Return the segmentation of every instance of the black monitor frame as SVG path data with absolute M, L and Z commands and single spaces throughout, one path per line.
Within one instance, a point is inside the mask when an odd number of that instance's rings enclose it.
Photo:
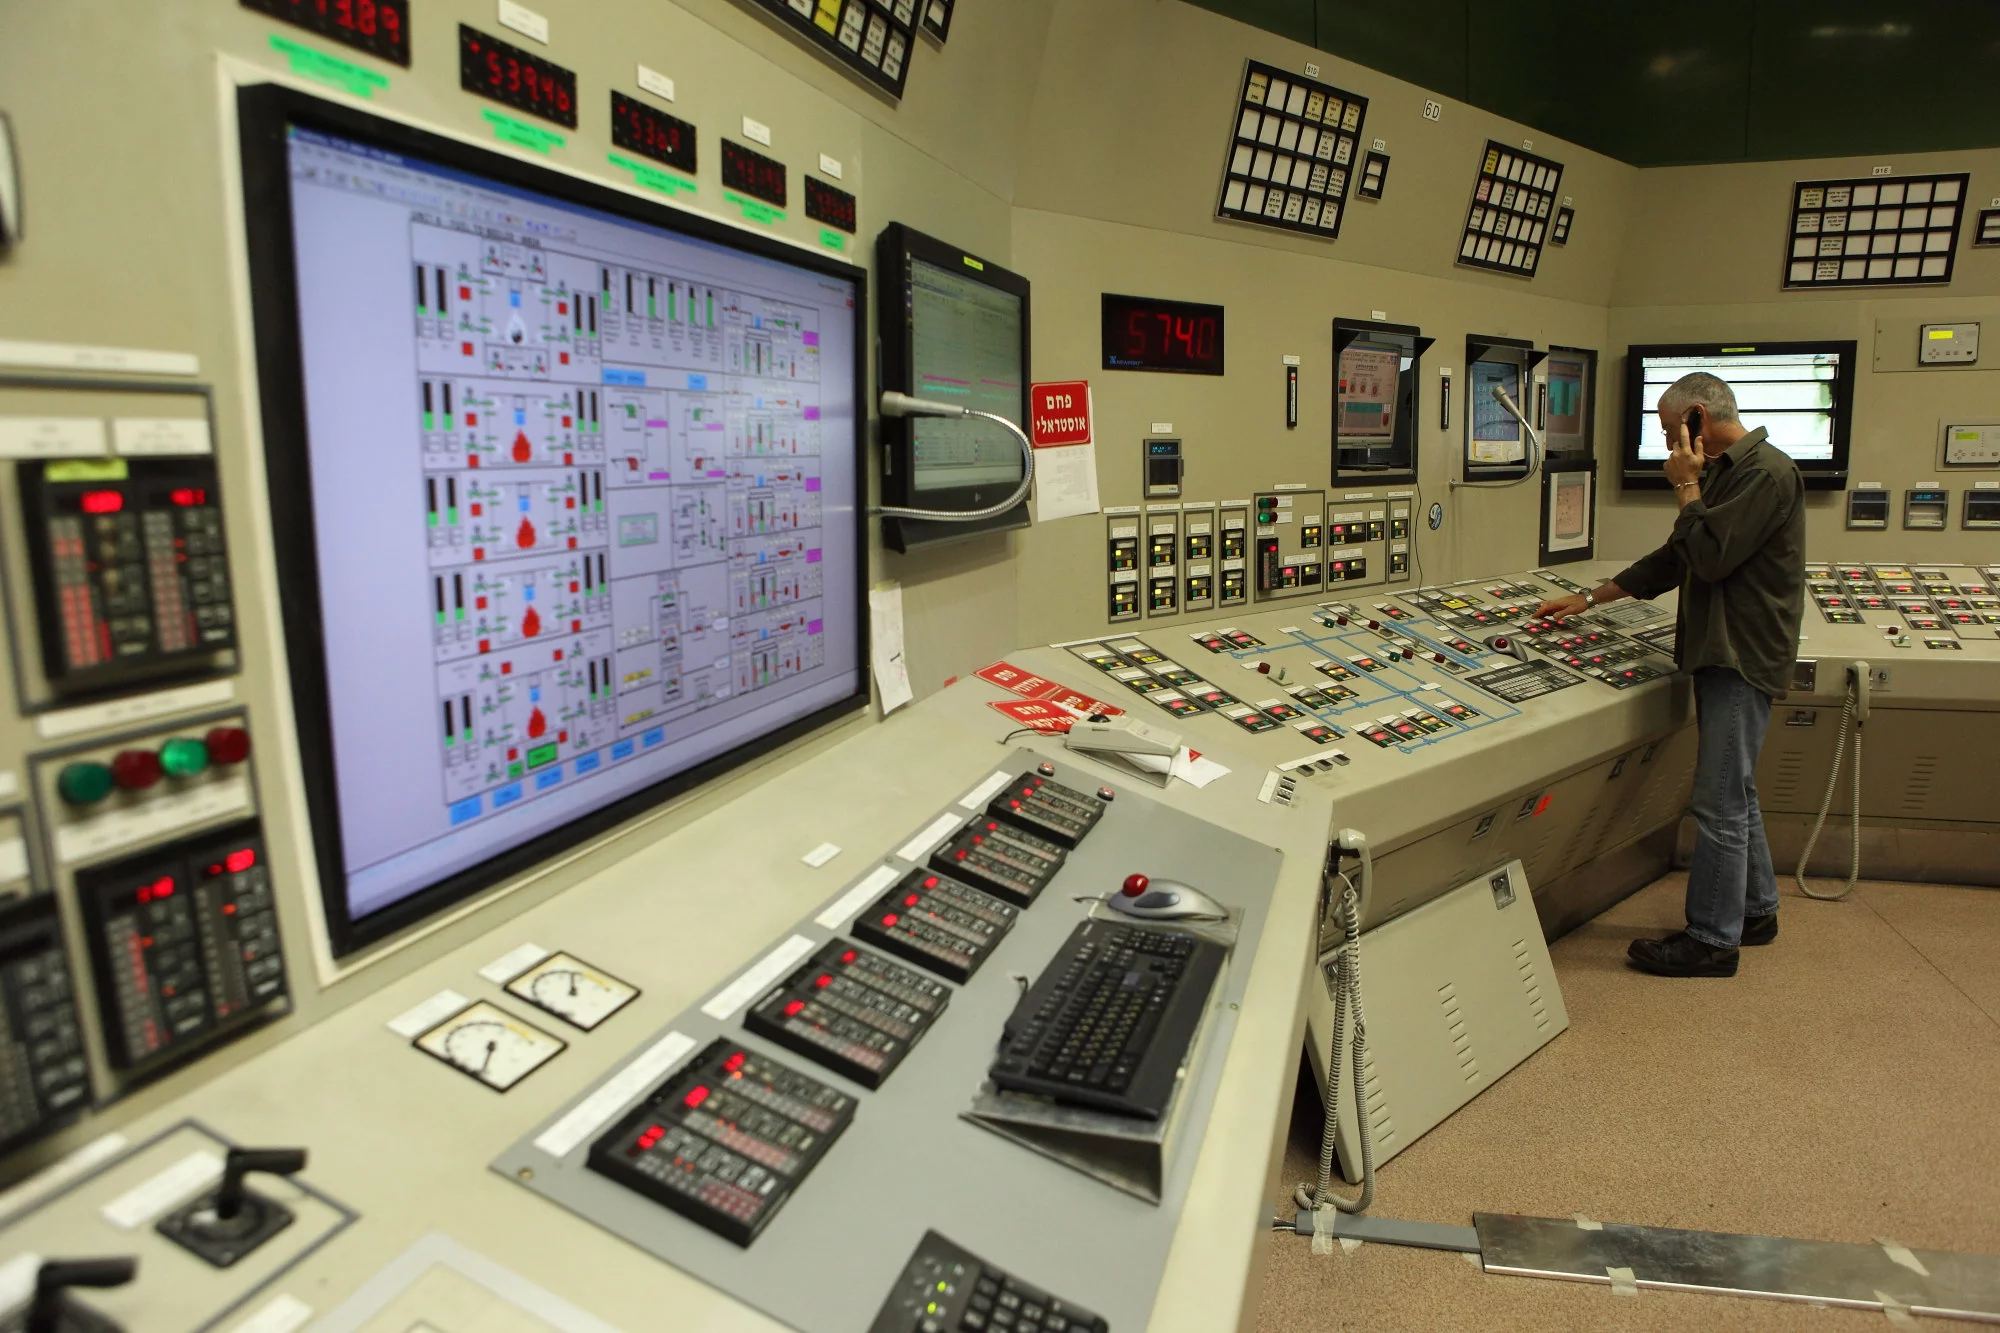
M 1015 422 L 1025 430 L 1028 422 L 1028 383 L 1031 378 L 1031 314 L 1029 279 L 901 223 L 892 222 L 877 236 L 876 251 L 878 277 L 878 376 L 881 390 L 922 396 L 914 386 L 914 337 L 911 290 L 912 260 L 921 260 L 1016 296 L 1021 302 L 1021 402 Z M 914 451 L 909 419 L 883 416 L 878 419 L 882 456 L 881 495 L 883 505 L 950 511 L 972 511 L 1000 501 L 1018 484 L 1018 477 L 1002 489 L 993 484 L 920 491 L 914 487 Z M 992 519 L 964 522 L 882 517 L 883 543 L 892 550 L 903 552 L 1031 525 L 1027 499 Z
M 1379 321 L 1335 318 L 1332 323 L 1333 357 L 1332 372 L 1331 475 L 1334 480 L 1355 483 L 1396 483 L 1417 480 L 1421 437 L 1421 356 L 1436 340 L 1423 336 L 1420 327 Z M 1399 370 L 1396 422 L 1389 445 L 1342 444 L 1340 421 L 1341 359 L 1350 346 L 1364 339 L 1396 344 L 1412 362 L 1407 370 Z M 1379 463 L 1360 456 L 1379 452 L 1387 455 Z
M 1557 436 L 1548 424 L 1553 414 L 1548 409 L 1550 394 L 1545 378 L 1538 405 L 1537 419 L 1543 432 L 1546 460 L 1551 463 L 1591 461 L 1595 459 L 1595 419 L 1598 407 L 1599 377 L 1599 354 L 1596 350 L 1551 344 L 1543 363 L 1547 376 L 1553 376 L 1555 362 L 1576 362 L 1582 366 L 1581 379 L 1580 431 L 1572 438 L 1578 443 L 1557 448 Z
M 238 92 L 248 268 L 272 529 L 303 783 L 330 948 L 338 958 L 397 934 L 618 824 L 857 711 L 869 704 L 865 466 L 867 273 L 859 267 L 507 156 L 350 109 L 278 85 L 254 85 Z M 852 464 L 856 481 L 854 587 L 845 591 L 857 630 L 854 691 L 828 705 L 448 877 L 400 901 L 356 919 L 349 913 L 321 610 L 308 448 L 286 131 L 291 124 L 321 130 L 659 229 L 726 246 L 856 284 L 853 315 L 855 432 Z M 839 600 L 844 590 L 828 586 L 825 596 Z
M 1644 433 L 1653 423 L 1641 421 L 1637 406 L 1644 396 L 1644 359 L 1649 356 L 1714 356 L 1827 352 L 1839 353 L 1841 371 L 1834 381 L 1835 391 L 1832 412 L 1832 458 L 1828 460 L 1796 460 L 1807 490 L 1845 490 L 1848 480 L 1853 399 L 1858 379 L 1858 343 L 1853 340 L 1771 341 L 1735 340 L 1724 343 L 1695 343 L 1630 345 L 1626 350 L 1621 438 L 1622 487 L 1629 490 L 1669 490 L 1661 463 L 1639 458 Z

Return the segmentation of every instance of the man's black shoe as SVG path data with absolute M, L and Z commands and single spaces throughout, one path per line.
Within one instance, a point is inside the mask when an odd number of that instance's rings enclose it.
M 1742 930 L 1741 943 L 1745 946 L 1755 946 L 1768 945 L 1776 939 L 1778 932 L 1777 914 L 1773 913 L 1760 916 L 1746 916 Z
M 1628 958 L 1634 966 L 1655 975 L 1681 977 L 1731 977 L 1737 974 L 1739 950 L 1713 948 L 1681 931 L 1661 939 L 1643 939 L 1632 942 L 1628 949 Z

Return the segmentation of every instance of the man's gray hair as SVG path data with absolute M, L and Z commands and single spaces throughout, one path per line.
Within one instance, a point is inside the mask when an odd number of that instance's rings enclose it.
M 1688 409 L 1697 405 L 1702 407 L 1705 421 L 1734 422 L 1739 420 L 1736 398 L 1730 386 L 1720 378 L 1705 372 L 1693 372 L 1677 380 L 1659 398 L 1659 409 L 1677 418 L 1685 416 Z

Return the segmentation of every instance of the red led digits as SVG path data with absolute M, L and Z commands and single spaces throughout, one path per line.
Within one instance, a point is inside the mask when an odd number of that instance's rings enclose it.
M 94 515 L 119 512 L 124 509 L 125 498 L 121 492 L 109 490 L 84 491 L 78 499 L 83 512 Z

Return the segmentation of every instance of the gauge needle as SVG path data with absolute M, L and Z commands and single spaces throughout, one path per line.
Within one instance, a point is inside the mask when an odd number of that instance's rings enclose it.
M 578 979 L 578 974 L 572 971 L 569 975 L 569 994 L 573 997 L 577 995 Z
M 494 1055 L 497 1051 L 498 1041 L 494 1039 L 488 1042 L 486 1049 L 485 1058 L 476 1072 L 485 1073 Z

